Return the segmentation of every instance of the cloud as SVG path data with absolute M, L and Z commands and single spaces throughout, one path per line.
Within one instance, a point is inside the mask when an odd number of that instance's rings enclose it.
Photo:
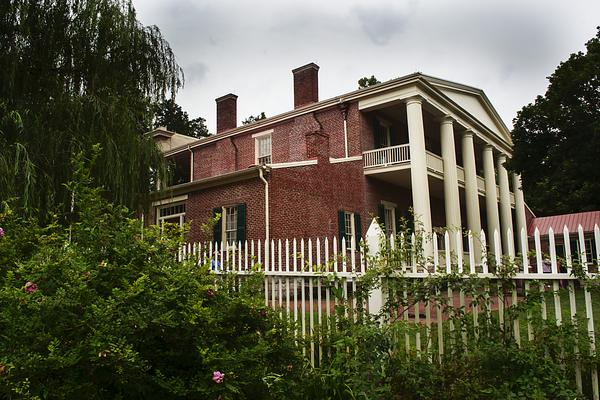
M 208 70 L 208 66 L 204 63 L 200 62 L 194 62 L 184 67 L 185 78 L 186 80 L 186 84 L 191 85 L 197 84 L 203 81 L 206 75 Z
M 352 13 L 357 17 L 361 24 L 363 30 L 374 44 L 379 45 L 387 45 L 395 35 L 403 32 L 406 26 L 409 22 L 410 16 L 414 8 L 414 3 L 409 3 L 409 10 L 400 10 L 388 5 L 368 6 L 370 7 L 357 6 L 352 9 Z

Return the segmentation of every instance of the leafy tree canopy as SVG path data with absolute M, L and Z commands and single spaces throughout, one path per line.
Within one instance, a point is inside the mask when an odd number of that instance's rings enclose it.
M 7 0 L 0 3 L 0 198 L 18 197 L 21 205 L 30 213 L 46 215 L 62 205 L 70 203 L 71 193 L 62 185 L 70 179 L 69 156 L 81 149 L 87 149 L 99 142 L 104 149 L 93 171 L 98 182 L 105 187 L 107 196 L 118 203 L 136 207 L 146 198 L 151 188 L 151 171 L 163 171 L 162 158 L 151 138 L 141 135 L 151 127 L 152 104 L 162 101 L 167 94 L 176 92 L 183 82 L 183 74 L 169 45 L 155 26 L 145 27 L 140 24 L 130 0 Z
M 209 135 L 208 129 L 205 124 L 205 119 L 200 117 L 190 120 L 187 112 L 182 109 L 173 99 L 168 99 L 156 105 L 156 111 L 154 127 L 164 126 L 171 131 L 198 138 L 210 136 Z
M 266 119 L 266 117 L 265 112 L 261 112 L 261 113 L 255 116 L 254 115 L 250 115 L 249 117 L 242 121 L 243 126 L 244 125 L 247 125 L 261 120 Z
M 600 209 L 600 27 L 597 35 L 586 43 L 587 52 L 579 52 L 571 55 L 567 61 L 561 63 L 549 78 L 549 86 L 544 96 L 538 96 L 534 102 L 522 108 L 517 115 L 512 133 L 514 148 L 513 158 L 509 166 L 522 175 L 524 193 L 529 204 L 535 212 L 541 215 L 575 212 Z
M 364 77 L 358 80 L 358 87 L 359 89 L 363 89 L 377 84 L 381 83 L 373 74 L 370 78 L 366 77 Z

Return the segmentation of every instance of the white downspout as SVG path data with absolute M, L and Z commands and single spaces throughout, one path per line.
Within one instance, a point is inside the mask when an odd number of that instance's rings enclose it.
M 344 135 L 345 153 L 345 158 L 348 158 L 349 154 L 348 153 L 348 145 L 347 126 L 347 121 L 346 114 L 344 114 L 344 119 L 343 123 Z
M 194 179 L 194 154 L 190 147 L 190 145 L 188 145 L 187 148 L 191 155 L 190 164 L 190 181 L 191 183 Z
M 347 121 L 348 108 L 347 104 L 345 104 L 344 105 L 342 97 L 341 99 L 340 97 L 339 102 L 343 117 L 343 122 L 344 140 L 345 158 L 349 158 L 348 145 Z
M 265 261 L 265 271 L 269 266 L 269 257 L 270 253 L 269 244 L 270 244 L 269 233 L 270 229 L 269 224 L 269 188 L 268 181 L 264 177 L 264 173 L 262 172 L 266 169 L 263 165 L 259 169 L 259 175 L 260 179 L 264 182 L 265 186 L 265 246 L 264 244 L 265 255 L 264 259 Z

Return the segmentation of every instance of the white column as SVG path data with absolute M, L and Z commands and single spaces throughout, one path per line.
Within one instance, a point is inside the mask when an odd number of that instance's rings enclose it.
M 528 248 L 522 248 L 521 233 L 523 229 L 527 230 L 526 223 L 526 218 L 524 197 L 522 189 L 522 185 L 521 176 L 518 174 L 513 174 L 513 189 L 515 197 L 516 228 L 515 233 L 517 240 L 519 251 L 523 254 L 528 253 Z M 524 245 L 527 246 L 527 243 Z
M 453 124 L 453 120 L 449 115 L 442 118 L 440 126 L 441 144 L 441 150 L 443 162 L 444 180 L 444 196 L 446 220 L 446 227 L 452 231 L 461 230 L 461 219 L 459 195 L 456 159 Z M 451 251 L 456 251 L 456 235 L 450 234 L 450 241 Z
M 432 225 L 426 159 L 426 152 L 424 134 L 424 129 L 422 111 L 422 99 L 419 97 L 413 97 L 407 100 L 407 118 L 411 165 L 411 184 L 413 204 L 413 208 L 415 216 L 415 229 L 420 225 L 426 235 L 430 235 L 432 231 Z M 428 240 L 424 240 L 424 247 L 425 255 L 430 256 L 433 252 L 432 243 Z
M 510 191 L 509 187 L 508 174 L 504 164 L 506 161 L 506 155 L 500 154 L 497 159 L 497 163 L 500 191 L 500 214 L 502 230 L 502 234 L 503 250 L 505 254 L 508 254 L 508 247 L 509 241 L 513 239 L 508 237 L 508 230 L 515 232 L 514 231 L 512 221 L 512 217 L 510 197 Z
M 498 205 L 498 197 L 496 185 L 494 166 L 493 148 L 489 145 L 486 145 L 483 152 L 484 175 L 485 183 L 485 191 L 487 223 L 488 226 L 487 233 L 488 250 L 494 252 L 496 248 L 495 237 L 494 231 L 501 235 Z
M 476 168 L 473 137 L 473 132 L 469 131 L 465 131 L 462 140 L 462 147 L 463 165 L 465 177 L 465 203 L 467 218 L 467 227 L 477 238 L 481 231 L 480 212 L 478 194 Z M 477 263 L 481 262 L 481 250 L 475 239 L 475 257 Z

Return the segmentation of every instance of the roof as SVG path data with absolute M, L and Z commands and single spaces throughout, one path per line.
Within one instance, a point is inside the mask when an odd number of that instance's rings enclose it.
M 459 105 L 438 88 L 444 86 L 470 93 L 481 98 L 486 109 L 490 111 L 503 133 L 499 138 L 508 149 L 511 145 L 509 131 L 490 102 L 481 89 L 416 72 L 404 76 L 328 99 L 306 105 L 247 125 L 243 125 L 221 133 L 198 139 L 188 145 L 192 148 L 205 145 L 232 136 L 259 129 L 267 129 L 281 121 L 288 120 L 302 114 L 337 105 L 344 102 L 353 101 L 409 84 L 419 84 L 425 89 L 429 90 L 445 100 L 457 112 L 461 113 L 471 124 L 475 124 L 481 131 L 490 131 L 487 127 L 483 125 L 466 110 Z M 174 147 L 164 154 L 168 156 L 188 148 L 187 143 L 186 146 Z
M 593 232 L 595 224 L 596 225 L 600 226 L 600 211 L 589 211 L 591 212 L 586 212 L 567 214 L 533 218 L 528 227 L 528 235 L 533 235 L 536 228 L 537 227 L 541 235 L 548 235 L 549 228 L 552 228 L 555 233 L 563 231 L 565 225 L 570 232 L 576 232 L 580 224 L 585 232 Z

